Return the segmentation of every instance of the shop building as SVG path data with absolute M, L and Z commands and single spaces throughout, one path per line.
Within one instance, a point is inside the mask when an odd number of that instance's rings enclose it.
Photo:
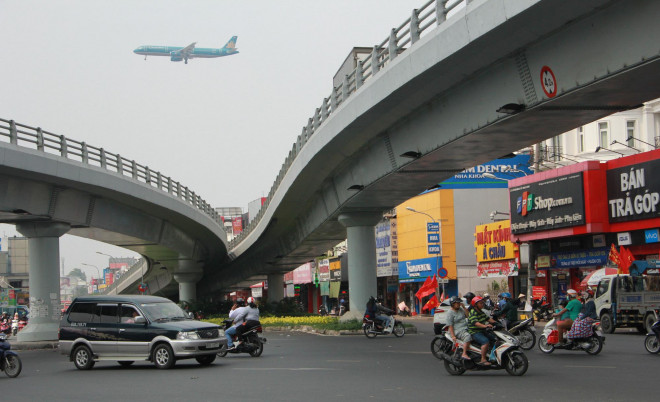
M 659 261 L 660 243 L 657 238 L 660 224 L 660 149 L 623 157 L 604 162 L 588 161 L 509 181 L 509 191 L 512 241 L 530 244 L 529 259 L 534 268 L 531 272 L 531 281 L 538 296 L 542 289 L 554 303 L 563 298 L 568 288 L 578 289 L 583 278 L 596 269 L 615 265 L 608 261 L 609 248 L 624 246 L 630 250 L 636 260 Z

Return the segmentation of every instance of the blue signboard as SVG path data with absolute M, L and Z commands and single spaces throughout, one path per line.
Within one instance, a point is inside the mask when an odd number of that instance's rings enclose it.
M 416 282 L 424 282 L 428 277 L 432 277 L 437 271 L 437 269 L 442 267 L 442 257 L 432 257 L 408 261 L 398 261 L 399 275 L 399 283 Z
M 440 229 L 439 224 L 438 222 L 427 222 L 427 232 L 439 232 Z
M 440 189 L 486 188 L 508 188 L 508 180 L 533 174 L 534 172 L 529 168 L 531 156 L 526 154 L 519 154 L 509 158 L 500 158 L 465 170 L 440 183 Z M 484 172 L 495 177 L 485 177 Z
M 439 244 L 429 244 L 428 247 L 428 254 L 432 254 L 433 255 L 437 254 L 441 254 L 441 248 Z
M 427 235 L 427 243 L 431 244 L 434 243 L 439 243 L 440 241 L 440 237 L 439 233 L 430 233 L 428 234 Z
M 573 268 L 595 266 L 602 266 L 607 264 L 609 253 L 609 249 L 605 247 L 590 249 L 554 253 L 550 254 L 551 268 Z
M 659 235 L 659 230 L 657 229 L 647 229 L 649 230 L 645 230 L 645 242 L 648 243 L 656 243 L 660 242 Z

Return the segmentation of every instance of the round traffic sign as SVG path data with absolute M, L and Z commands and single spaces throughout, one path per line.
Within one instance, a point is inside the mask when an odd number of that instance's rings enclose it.
M 550 98 L 556 96 L 558 87 L 556 78 L 552 70 L 547 66 L 543 66 L 541 70 L 540 77 L 544 93 Z
M 442 278 L 446 278 L 448 274 L 448 271 L 444 268 L 439 268 L 437 272 L 438 276 L 438 277 Z

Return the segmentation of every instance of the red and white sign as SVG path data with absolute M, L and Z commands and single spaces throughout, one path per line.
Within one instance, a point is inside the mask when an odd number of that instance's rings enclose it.
M 242 232 L 242 217 L 234 217 L 236 218 L 232 218 L 232 224 L 233 234 L 236 235 L 237 235 Z
M 515 260 L 507 260 L 505 261 L 499 261 L 479 262 L 477 269 L 477 274 L 479 278 L 492 278 L 499 277 L 518 276 L 519 268 Z
M 542 286 L 533 286 L 532 289 L 532 298 L 536 299 L 540 299 L 544 296 L 546 296 L 546 288 Z
M 540 77 L 543 90 L 547 97 L 552 98 L 556 96 L 558 87 L 556 78 L 551 68 L 547 66 L 543 66 L 541 70 Z

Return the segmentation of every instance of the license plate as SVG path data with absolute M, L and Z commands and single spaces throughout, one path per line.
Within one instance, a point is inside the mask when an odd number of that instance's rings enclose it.
M 595 331 L 596 335 L 601 336 L 602 336 L 602 332 L 599 330 L 597 330 Z
M 219 342 L 214 342 L 216 343 L 209 343 L 205 346 L 210 349 L 217 348 L 221 345 L 220 344 Z

